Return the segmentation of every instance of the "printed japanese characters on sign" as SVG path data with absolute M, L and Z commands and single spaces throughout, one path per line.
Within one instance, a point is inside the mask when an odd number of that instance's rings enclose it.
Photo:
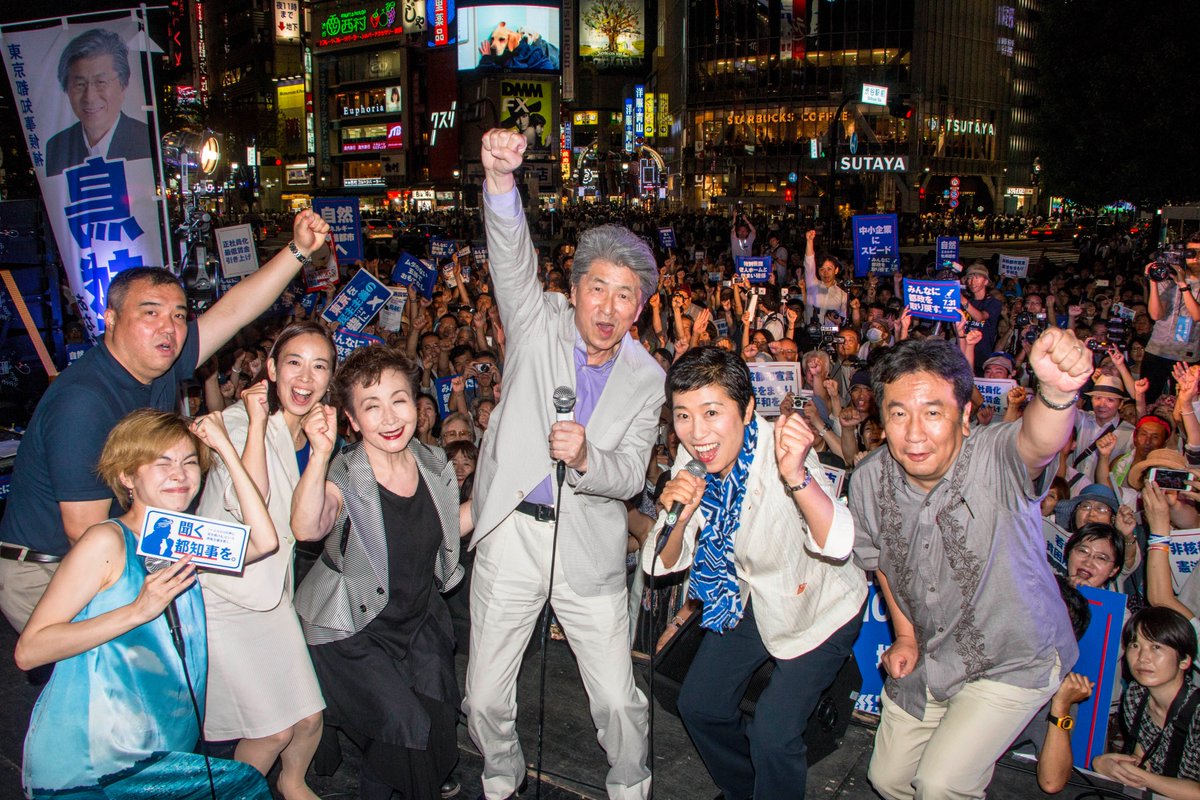
M 1185 583 L 1195 571 L 1197 562 L 1200 558 L 1200 529 L 1174 530 L 1170 534 L 1169 553 L 1174 591 L 1178 594 Z
M 770 276 L 770 259 L 766 257 L 736 257 L 736 266 L 737 274 L 745 278 L 751 283 L 766 283 Z
M 795 392 L 800 383 L 798 365 L 791 362 L 752 362 L 749 364 L 752 383 L 756 400 L 756 410 L 765 417 L 774 417 L 780 415 L 780 406 L 785 395 Z
M 457 248 L 454 240 L 439 238 L 432 238 L 429 243 L 430 255 L 435 258 L 451 258 L 454 254 Z
M 940 268 L 948 262 L 959 262 L 960 242 L 959 237 L 955 236 L 939 236 L 936 241 L 937 265 Z
M 1029 256 L 1018 256 L 1000 255 L 999 271 L 1002 276 L 1019 278 L 1023 278 L 1027 277 L 1029 262 Z
M 450 412 L 449 402 L 452 394 L 452 389 L 451 385 L 453 378 L 458 376 L 448 376 L 435 380 L 435 398 L 437 402 L 440 417 L 444 419 Z M 475 396 L 478 390 L 478 384 L 474 378 L 470 378 L 465 381 L 464 392 L 469 401 Z
M 1043 531 L 1047 544 L 1047 560 L 1055 569 L 1065 574 L 1067 568 L 1066 564 L 1065 547 L 1070 537 L 1069 533 L 1053 522 L 1043 520 Z
M 256 246 L 251 225 L 244 224 L 219 228 L 214 231 L 223 275 L 226 279 L 245 276 L 257 270 L 259 266 Z
M 337 248 L 337 256 L 340 261 L 350 262 L 363 260 L 359 206 L 358 198 L 314 198 L 312 202 L 313 209 L 330 226 L 332 239 Z
M 320 318 L 329 322 L 335 322 L 340 326 L 354 332 L 361 332 L 379 312 L 383 305 L 391 296 L 391 290 L 363 269 L 359 270 L 323 312 Z
M 230 521 L 215 520 L 188 514 L 168 511 L 151 507 L 147 509 L 143 525 L 143 534 L 136 552 L 137 556 L 174 561 L 191 554 L 191 563 L 197 567 L 235 573 L 242 572 L 250 527 Z
M 879 215 L 859 215 L 852 218 L 854 246 L 855 276 L 861 277 L 872 273 L 879 274 L 892 274 L 899 269 L 898 219 L 895 214 L 881 214 Z
M 994 409 L 997 413 L 997 418 L 1001 417 L 1007 412 L 1008 404 L 1008 392 L 1015 388 L 1016 381 L 1009 379 L 992 379 L 976 378 L 975 383 L 983 398 L 983 405 Z
M 914 280 L 905 278 L 903 283 L 905 304 L 909 309 L 912 316 L 941 321 L 957 322 L 961 317 L 961 285 L 956 281 L 940 281 Z
M 342 362 L 356 349 L 374 344 L 384 344 L 383 340 L 378 337 L 354 332 L 340 326 L 333 332 L 333 339 L 336 348 L 338 363 Z
M 673 227 L 660 227 L 658 230 L 660 243 L 663 249 L 671 249 L 676 247 L 676 239 Z
M 391 297 L 385 304 L 378 317 L 378 325 L 383 329 L 394 332 L 399 331 L 404 321 L 404 316 L 407 304 L 408 294 L 405 289 L 393 289 Z
M 154 122 L 154 104 L 144 102 L 149 95 L 142 54 L 155 48 L 146 36 L 144 12 L 130 11 L 123 16 L 102 21 L 56 19 L 3 30 L 3 57 L 13 91 L 12 103 L 22 137 L 36 175 L 67 278 L 87 338 L 94 342 L 104 331 L 104 315 L 111 276 L 134 266 L 172 266 L 161 232 L 166 230 L 164 199 L 140 188 L 156 186 L 153 158 L 157 145 L 148 122 Z M 128 64 L 128 80 L 99 80 L 91 75 L 116 70 L 117 62 Z M 82 54 L 68 59 L 61 77 L 55 67 L 66 52 Z
M 394 284 L 416 286 L 424 298 L 431 299 L 437 276 L 437 271 L 433 266 L 417 258 L 406 252 L 401 252 L 396 264 L 391 274 L 391 279 Z

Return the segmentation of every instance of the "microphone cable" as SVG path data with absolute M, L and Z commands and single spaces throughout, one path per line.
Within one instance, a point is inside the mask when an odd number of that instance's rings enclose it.
M 207 743 L 204 737 L 204 721 L 199 706 L 185 653 L 185 648 L 178 622 L 178 615 L 175 609 L 175 598 L 172 599 L 163 613 L 174 646 L 179 656 L 193 711 L 197 723 L 210 791 L 211 800 L 217 800 L 215 785 Z M 174 563 L 166 559 L 146 557 L 142 560 L 148 573 L 158 572 Z M 175 612 L 168 615 L 168 611 Z
M 553 610 L 552 599 L 554 583 L 558 536 L 562 504 L 562 490 L 566 473 L 565 461 L 557 460 L 555 470 L 556 485 L 555 498 L 556 502 L 552 537 L 551 556 L 547 595 L 543 610 L 543 621 L 541 635 L 541 659 L 539 682 L 539 703 L 536 769 L 535 777 L 537 784 L 534 796 L 539 800 L 541 796 L 544 730 L 546 674 L 550 619 Z M 553 401 L 558 421 L 569 421 L 577 399 L 575 391 L 568 386 L 559 386 L 554 390 Z
M 540 800 L 542 783 L 543 739 L 544 732 L 547 658 L 549 636 L 550 618 L 553 612 L 552 597 L 554 583 L 556 554 L 562 503 L 562 488 L 565 477 L 565 463 L 559 460 L 556 466 L 556 506 L 552 538 L 551 559 L 546 603 L 544 604 L 540 646 L 541 646 L 539 686 L 539 703 L 536 768 L 535 778 L 536 782 L 535 797 Z

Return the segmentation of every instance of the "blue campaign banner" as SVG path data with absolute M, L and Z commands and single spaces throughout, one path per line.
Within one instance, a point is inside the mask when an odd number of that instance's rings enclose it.
M 384 344 L 384 339 L 371 335 L 358 333 L 340 327 L 333 332 L 333 339 L 336 349 L 339 364 L 356 349 L 376 344 Z
M 855 273 L 856 278 L 873 274 L 894 274 L 899 268 L 898 220 L 896 214 L 878 214 L 876 215 L 860 215 L 852 217 Z
M 314 313 L 325 296 L 323 292 L 306 292 L 301 299 L 301 304 L 306 314 L 311 317 Z
M 451 385 L 453 378 L 459 376 L 448 376 L 435 380 L 435 396 L 438 406 L 439 416 L 444 419 L 450 412 L 449 403 L 452 392 Z M 468 378 L 463 389 L 470 399 L 478 391 L 478 385 L 474 378 Z
M 330 198 L 314 198 L 312 202 L 313 211 L 319 215 L 330 225 L 332 239 L 337 248 L 337 257 L 339 262 L 346 263 L 363 260 L 363 251 L 358 197 L 344 198 L 332 197 Z
M 425 299 L 432 299 L 433 290 L 437 280 L 437 273 L 436 269 L 406 252 L 402 251 L 391 274 L 391 279 L 394 284 L 416 286 Z
M 454 254 L 457 248 L 456 244 L 453 240 L 441 238 L 431 238 L 429 243 L 430 255 L 435 258 L 451 258 Z
M 250 527 L 231 521 L 223 521 L 159 509 L 151 507 L 147 509 L 143 524 L 143 533 L 135 555 L 146 557 L 175 561 L 189 554 L 192 562 L 196 567 L 237 573 L 242 571 Z
M 960 249 L 960 241 L 958 236 L 939 236 L 936 240 L 936 258 L 939 269 L 944 267 L 946 262 L 955 262 L 959 261 Z
M 363 269 L 359 270 L 322 313 L 321 318 L 357 333 L 367 326 L 391 296 L 391 290 Z
M 1127 597 L 1122 593 L 1080 586 L 1080 590 L 1088 602 L 1091 612 L 1089 627 L 1079 642 L 1079 658 L 1071 671 L 1089 678 L 1095 684 L 1091 697 L 1079 705 L 1075 715 L 1076 725 L 1071 741 L 1074 765 L 1081 768 L 1089 768 L 1094 757 L 1105 752 L 1110 703 L 1113 693 L 1114 682 L 1120 681 L 1119 651 Z
M 663 249 L 671 249 L 676 247 L 676 239 L 673 227 L 663 227 L 658 229 L 659 239 L 661 245 Z
M 888 620 L 886 604 L 875 583 L 871 582 L 868 586 L 868 595 L 860 633 L 852 648 L 862 679 L 862 686 L 855 705 L 856 710 L 877 715 L 881 714 L 881 695 L 883 690 L 885 674 L 880 662 L 882 655 L 892 643 L 893 639 Z
M 744 277 L 751 283 L 766 283 L 770 277 L 771 271 L 769 257 L 739 257 L 735 258 L 737 274 Z
M 488 251 L 486 245 L 471 245 L 471 251 L 472 259 L 476 264 L 480 264 L 488 259 Z
M 912 316 L 934 320 L 956 322 L 960 321 L 961 295 L 961 285 L 956 281 L 915 280 L 906 278 L 903 282 L 905 304 L 909 309 Z

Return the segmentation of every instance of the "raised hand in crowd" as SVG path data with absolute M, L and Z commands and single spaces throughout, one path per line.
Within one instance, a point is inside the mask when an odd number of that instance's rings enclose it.
M 1008 422 L 1015 421 L 1021 417 L 1026 400 L 1029 396 L 1026 388 L 1018 385 L 1009 390 L 1007 394 L 1007 406 L 1003 421 Z

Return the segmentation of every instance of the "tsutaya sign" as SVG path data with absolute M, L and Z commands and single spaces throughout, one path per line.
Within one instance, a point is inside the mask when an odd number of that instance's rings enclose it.
M 844 155 L 838 158 L 837 170 L 843 172 L 893 172 L 902 173 L 908 171 L 907 158 L 903 156 L 848 156 Z
M 976 119 L 963 119 L 928 117 L 926 124 L 931 131 L 941 131 L 951 134 L 971 134 L 995 136 L 995 123 L 986 122 Z

